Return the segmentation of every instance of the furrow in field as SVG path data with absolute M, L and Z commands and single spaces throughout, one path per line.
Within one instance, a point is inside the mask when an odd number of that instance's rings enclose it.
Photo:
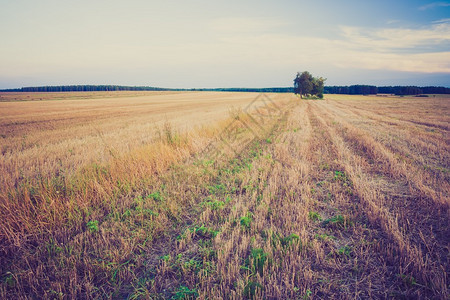
M 196 275 L 214 270 L 216 253 L 212 246 L 212 240 L 221 227 L 222 217 L 215 212 L 216 208 L 231 211 L 226 205 L 231 200 L 224 196 L 237 197 L 233 201 L 252 194 L 253 184 L 240 174 L 250 168 L 253 157 L 259 156 L 260 146 L 252 148 L 254 144 L 261 145 L 268 144 L 264 136 L 277 121 L 275 117 L 269 119 L 262 129 L 256 125 L 250 128 L 251 116 L 241 113 L 236 115 L 229 126 L 223 126 L 224 132 L 211 132 L 219 135 L 216 139 L 204 132 L 198 136 L 179 135 L 168 127 L 160 144 L 153 145 L 114 159 L 109 165 L 96 165 L 85 174 L 91 180 L 83 183 L 82 178 L 77 178 L 79 195 L 71 195 L 70 203 L 61 203 L 57 205 L 78 204 L 74 209 L 68 206 L 69 222 L 58 228 L 47 228 L 45 233 L 38 237 L 33 236 L 33 241 L 38 240 L 43 247 L 28 245 L 23 233 L 18 241 L 22 243 L 21 252 L 11 251 L 21 245 L 2 244 L 6 249 L 0 249 L 11 260 L 2 260 L 1 275 L 10 270 L 13 274 L 27 268 L 26 263 L 43 260 L 49 263 L 27 267 L 34 272 L 17 276 L 17 285 L 24 294 L 50 296 L 51 292 L 42 289 L 51 285 L 52 290 L 64 291 L 65 295 L 75 298 L 97 298 L 104 294 L 137 297 L 142 290 L 149 295 L 165 298 L 173 296 L 180 287 L 196 287 L 201 281 Z M 201 213 L 208 210 L 217 216 L 216 223 L 206 223 Z M 176 163 L 177 160 L 186 160 L 193 152 L 202 158 L 201 149 L 206 153 L 201 160 L 192 158 L 183 163 Z M 214 156 L 221 152 L 229 161 Z M 3 284 L 0 294 L 7 295 L 7 290 Z M 154 153 L 159 153 L 160 157 L 154 162 Z M 259 110 L 259 117 L 264 116 L 264 110 Z M 101 280 L 91 278 L 93 273 Z M 211 149 L 206 147 L 209 138 Z M 236 173 L 235 178 L 226 172 Z M 222 177 L 224 182 L 217 182 Z
M 263 239 L 259 233 L 262 226 L 266 226 L 264 217 L 261 224 L 258 215 L 267 208 L 263 204 L 263 196 L 266 184 L 272 167 L 275 162 L 272 157 L 265 155 L 265 149 L 271 144 L 271 140 L 282 128 L 285 121 L 278 122 L 274 119 L 265 125 L 265 134 L 257 136 L 247 147 L 220 165 L 215 159 L 205 156 L 203 161 L 209 166 L 205 168 L 205 172 L 213 172 L 214 176 L 206 182 L 205 192 L 197 195 L 198 211 L 198 217 L 192 219 L 193 223 L 189 227 L 182 231 L 176 242 L 166 245 L 166 251 L 172 258 L 158 267 L 156 271 L 156 278 L 170 278 L 171 283 L 177 283 L 177 278 L 169 275 L 173 265 L 182 263 L 181 271 L 184 285 L 191 286 L 196 286 L 200 297 L 212 295 L 219 297 L 240 299 L 245 295 L 262 292 L 257 285 L 259 271 L 252 268 L 251 261 L 256 252 L 264 256 Z M 167 287 L 167 282 L 157 280 L 152 287 L 153 292 L 161 295 Z M 265 282 L 259 281 L 260 286 Z M 201 270 L 196 269 L 201 266 Z
M 316 103 L 317 111 L 322 122 L 327 128 L 334 143 L 340 150 L 340 159 L 348 173 L 356 191 L 367 210 L 371 221 L 380 224 L 384 231 L 395 244 L 398 252 L 390 253 L 392 259 L 399 264 L 400 269 L 410 270 L 437 294 L 446 295 L 446 275 L 443 271 L 447 265 L 446 258 L 443 254 L 446 250 L 445 237 L 447 228 L 447 212 L 444 207 L 436 209 L 436 204 L 430 204 L 431 199 L 421 199 L 422 205 L 417 205 L 417 192 L 423 195 L 423 190 L 418 190 L 409 191 L 401 187 L 401 183 L 391 184 L 392 171 L 399 169 L 391 153 L 373 140 L 365 138 L 357 129 L 349 125 L 342 118 L 336 119 L 325 105 Z M 389 163 L 390 167 L 386 169 L 377 167 L 381 162 L 384 164 Z M 423 206 L 427 200 L 429 205 Z M 399 194 L 404 196 L 399 199 Z M 402 171 L 399 175 L 405 175 Z
M 318 239 L 316 251 L 319 259 L 315 266 L 321 273 L 320 289 L 329 291 L 321 296 L 325 298 L 340 298 L 342 294 L 365 298 L 382 298 L 394 295 L 404 295 L 410 292 L 406 289 L 398 289 L 397 266 L 392 262 L 387 261 L 383 253 L 379 251 L 379 246 L 387 242 L 385 235 L 377 223 L 373 222 L 373 212 L 366 210 L 366 204 L 361 194 L 356 191 L 357 186 L 353 183 L 348 165 L 343 153 L 342 144 L 336 143 L 336 136 L 322 117 L 321 109 L 311 103 L 307 103 L 310 107 L 310 117 L 317 136 L 315 144 L 316 151 L 312 153 L 319 165 L 314 166 L 320 175 L 316 178 L 315 195 L 316 195 L 318 211 L 323 220 L 314 231 Z M 353 163 L 360 165 L 363 161 L 353 156 Z
M 237 198 L 228 220 L 222 225 L 223 231 L 215 240 L 215 247 L 218 253 L 217 262 L 218 277 L 223 279 L 219 282 L 215 282 L 215 277 L 210 278 L 211 282 L 203 284 L 205 296 L 213 294 L 219 297 L 235 299 L 264 295 L 283 298 L 290 297 L 306 292 L 307 282 L 299 286 L 299 276 L 295 271 L 305 270 L 305 259 L 299 259 L 301 242 L 306 239 L 303 227 L 305 215 L 305 205 L 301 205 L 301 201 L 295 201 L 301 193 L 301 185 L 296 184 L 300 180 L 297 171 L 306 176 L 306 166 L 299 164 L 286 154 L 284 145 L 281 149 L 274 149 L 272 143 L 287 145 L 290 141 L 286 136 L 288 118 L 283 121 L 266 141 L 266 145 L 252 162 L 251 166 L 243 180 L 246 192 Z M 293 112 L 302 113 L 302 108 L 296 107 Z M 290 185 L 295 185 L 296 189 L 286 189 Z M 299 291 L 294 288 L 300 286 Z
M 360 138 L 363 136 L 370 136 L 370 132 L 359 128 L 360 123 L 353 125 L 341 116 L 338 116 L 327 106 L 328 111 L 334 119 L 340 119 L 336 123 L 346 140 L 350 143 L 364 155 L 366 155 L 371 164 L 376 167 L 374 170 L 399 181 L 400 186 L 406 183 L 413 187 L 410 191 L 403 189 L 399 192 L 403 192 L 405 197 L 409 194 L 410 196 L 415 198 L 411 202 L 412 207 L 408 211 L 414 212 L 417 216 L 421 215 L 426 219 L 434 219 L 439 216 L 435 222 L 441 226 L 432 226 L 437 227 L 436 231 L 442 233 L 443 227 L 445 223 L 447 208 L 445 201 L 442 205 L 436 207 L 436 203 L 433 203 L 431 196 L 427 197 L 427 191 L 432 189 L 436 190 L 442 194 L 442 200 L 448 199 L 448 183 L 436 180 L 434 181 L 425 175 L 419 178 L 417 174 L 419 171 L 414 164 L 406 163 L 391 159 L 397 154 L 372 138 Z M 388 170 L 380 167 L 386 160 L 391 161 L 391 166 Z M 403 167 L 401 172 L 395 176 L 394 170 L 396 165 L 400 165 Z M 400 211 L 406 211 L 400 202 L 405 201 L 397 201 L 392 203 L 401 206 Z M 424 184 L 419 181 L 423 181 L 431 186 L 430 188 L 425 186 L 421 191 L 420 187 Z M 412 218 L 404 218 L 413 220 L 420 219 L 413 216 L 408 216 Z M 432 214 L 429 218 L 424 216 Z M 441 184 L 441 188 L 436 187 Z M 415 174 L 410 176 L 406 174 Z M 402 196 L 401 193 L 396 196 Z M 427 211 L 429 213 L 424 215 Z
M 363 109 L 386 119 L 392 120 L 396 120 L 407 123 L 411 125 L 445 130 L 449 132 L 450 128 L 448 124 L 448 116 L 446 113 L 450 105 L 450 100 L 443 98 L 445 99 L 428 99 L 424 100 L 412 99 L 394 99 L 383 101 L 376 99 L 369 99 L 365 101 L 361 101 L 350 103 L 346 103 L 346 101 L 338 100 L 336 102 L 344 104 L 354 108 Z M 379 102 L 375 105 L 371 104 L 374 101 Z
M 341 116 L 363 128 L 385 145 L 394 149 L 402 154 L 404 159 L 412 159 L 417 162 L 422 164 L 425 169 L 428 165 L 434 167 L 442 172 L 442 169 L 448 167 L 447 159 L 450 152 L 448 130 L 436 130 L 414 125 L 408 122 L 388 117 L 381 114 L 364 109 L 355 107 L 344 103 L 334 101 L 327 103 L 336 113 L 338 109 L 340 116 Z
M 393 181 L 403 181 L 403 189 L 406 190 L 406 185 L 410 185 L 413 190 L 417 190 L 412 200 L 408 200 L 404 191 L 395 195 L 399 206 L 417 206 L 418 209 L 410 208 L 410 210 L 400 209 L 400 213 L 406 215 L 404 220 L 422 220 L 418 223 L 436 222 L 437 226 L 433 226 L 438 235 L 442 237 L 449 233 L 442 227 L 447 225 L 445 211 L 449 208 L 444 206 L 442 215 L 436 221 L 433 215 L 436 209 L 433 201 L 429 201 L 430 195 L 434 195 L 444 201 L 448 201 L 450 192 L 449 175 L 446 171 L 448 155 L 444 148 L 434 149 L 440 153 L 438 158 L 428 148 L 417 147 L 415 135 L 398 127 L 387 126 L 381 122 L 370 120 L 359 115 L 353 115 L 344 108 L 337 108 L 331 103 L 327 103 L 327 109 L 338 120 L 341 127 L 345 131 L 356 148 L 363 152 L 367 152 L 374 156 L 368 159 L 372 162 L 376 160 L 377 164 L 372 164 L 378 172 L 384 172 L 389 174 Z M 375 142 L 379 143 L 395 160 L 395 164 L 400 164 L 404 167 L 402 172 L 394 176 L 391 171 L 392 167 L 383 171 L 381 166 L 387 166 L 384 158 L 376 155 Z M 383 188 L 388 190 L 393 186 L 389 183 Z M 424 215 L 424 210 L 429 211 Z M 424 217 L 419 218 L 420 214 Z
M 423 234 L 432 238 L 431 244 L 434 244 L 434 237 L 441 241 L 448 233 L 448 206 L 444 203 L 436 206 L 436 202 L 433 201 L 432 195 L 427 192 L 431 190 L 442 197 L 443 200 L 448 199 L 449 188 L 449 184 L 441 178 L 437 178 L 433 177 L 424 170 L 421 175 L 419 170 L 414 163 L 401 163 L 400 173 L 396 174 L 393 172 L 400 163 L 395 158 L 395 152 L 376 141 L 375 138 L 371 138 L 371 133 L 356 126 L 361 126 L 362 122 L 351 124 L 348 119 L 338 115 L 327 104 L 326 109 L 334 118 L 340 121 L 336 123 L 340 131 L 348 142 L 363 155 L 367 156 L 367 160 L 370 164 L 373 171 L 391 179 L 384 183 L 382 188 L 383 192 L 390 194 L 396 200 L 391 202 L 392 207 L 395 207 L 401 217 L 399 222 L 403 222 L 405 227 L 418 239 L 420 235 L 416 228 L 422 229 L 427 228 Z M 386 165 L 385 160 L 391 161 L 390 168 L 384 170 L 381 166 Z M 415 220 L 414 224 L 409 224 L 410 220 Z M 412 190 L 405 188 L 411 186 Z M 376 129 L 376 124 L 372 126 Z
M 433 202 L 440 206 L 447 207 L 450 203 L 449 195 L 450 185 L 444 181 L 440 180 L 425 170 L 420 169 L 413 163 L 408 163 L 407 161 L 399 159 L 397 153 L 392 151 L 386 146 L 372 137 L 373 131 L 363 130 L 358 126 L 353 126 L 342 116 L 338 115 L 327 106 L 322 106 L 339 119 L 339 123 L 354 136 L 354 141 L 359 144 L 359 148 L 364 151 L 370 153 L 387 167 L 390 174 L 396 178 L 405 178 L 410 185 L 415 189 L 420 192 L 420 196 L 432 199 Z

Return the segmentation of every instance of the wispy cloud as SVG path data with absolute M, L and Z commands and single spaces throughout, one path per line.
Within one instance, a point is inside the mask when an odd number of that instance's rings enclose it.
M 426 10 L 433 9 L 439 7 L 446 7 L 450 6 L 450 3 L 448 2 L 435 2 L 419 7 L 419 10 Z
M 369 28 L 342 26 L 338 28 L 340 34 L 332 39 L 303 35 L 283 34 L 278 32 L 254 34 L 246 32 L 224 31 L 215 45 L 203 46 L 210 53 L 219 56 L 222 61 L 232 58 L 230 64 L 240 59 L 242 64 L 264 62 L 264 66 L 287 66 L 291 65 L 316 66 L 333 66 L 341 68 L 347 68 L 377 70 L 385 70 L 427 73 L 450 73 L 450 22 L 440 22 L 420 28 Z
M 386 24 L 389 25 L 397 23 L 400 23 L 402 21 L 398 20 L 390 20 L 386 21 Z
M 373 49 L 383 52 L 389 52 L 398 49 L 413 49 L 420 46 L 426 46 L 430 47 L 438 45 L 448 44 L 450 48 L 450 23 L 446 22 L 441 22 L 419 29 L 399 28 L 369 29 L 354 27 L 341 26 L 343 36 L 346 40 L 356 46 Z
M 434 24 L 446 23 L 450 23 L 450 18 L 445 18 L 443 19 L 438 20 L 431 22 Z
M 450 33 L 450 23 L 446 22 L 439 22 L 441 23 L 418 29 L 399 28 L 373 29 L 369 29 L 354 27 L 341 27 L 344 40 L 341 40 L 347 44 L 341 50 L 345 53 L 346 65 L 362 68 L 373 69 L 380 69 L 413 72 L 431 73 L 435 72 L 450 73 Z

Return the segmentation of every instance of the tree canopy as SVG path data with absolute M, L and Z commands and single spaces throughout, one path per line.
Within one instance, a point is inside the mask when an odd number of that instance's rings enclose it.
M 321 77 L 313 77 L 307 70 L 302 73 L 298 72 L 294 81 L 294 93 L 300 95 L 302 99 L 304 95 L 305 97 L 309 96 L 307 95 L 316 96 L 320 98 L 323 98 L 324 87 L 324 83 L 326 79 Z

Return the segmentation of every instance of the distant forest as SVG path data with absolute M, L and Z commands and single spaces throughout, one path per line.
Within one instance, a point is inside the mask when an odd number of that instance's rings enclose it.
M 436 94 L 450 94 L 450 88 L 431 86 L 422 87 L 414 86 L 384 86 L 380 87 L 368 85 L 353 85 L 351 86 L 325 86 L 324 93 L 329 94 L 341 94 L 360 95 L 383 94 L 406 95 Z
M 239 92 L 290 93 L 294 92 L 294 87 L 251 88 L 211 88 L 189 89 L 179 89 L 163 88 L 143 86 L 129 86 L 107 85 L 68 85 L 66 86 L 52 86 L 26 87 L 15 89 L 8 89 L 0 90 L 2 92 L 82 92 L 105 91 L 216 91 Z M 450 88 L 431 86 L 422 87 L 412 86 L 384 86 L 380 87 L 368 85 L 353 85 L 349 86 L 324 86 L 324 94 L 339 94 L 362 95 L 384 94 L 405 95 L 438 94 L 450 94 Z

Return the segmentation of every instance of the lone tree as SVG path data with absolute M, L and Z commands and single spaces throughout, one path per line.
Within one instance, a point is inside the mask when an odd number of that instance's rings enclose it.
M 326 79 L 321 77 L 313 77 L 307 70 L 302 73 L 298 72 L 294 81 L 294 94 L 300 94 L 301 98 L 308 95 L 315 96 L 319 98 L 323 98 L 324 84 Z

